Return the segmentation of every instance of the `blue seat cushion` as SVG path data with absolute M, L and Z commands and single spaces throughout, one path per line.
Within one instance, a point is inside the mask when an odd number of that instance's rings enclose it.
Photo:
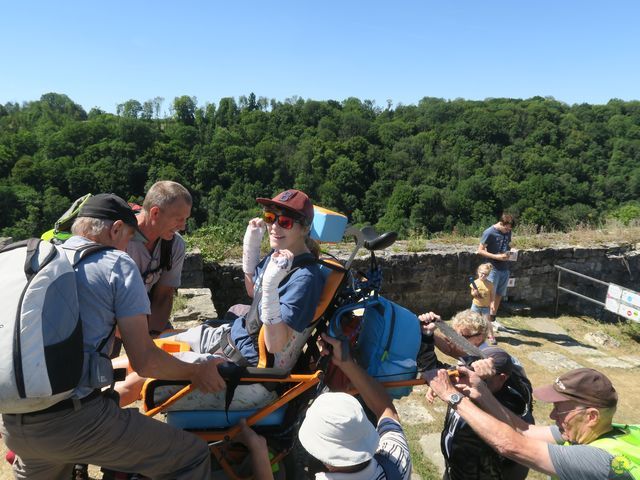
M 258 411 L 258 409 L 253 409 L 249 410 L 236 410 L 228 412 L 228 420 L 224 410 L 173 411 L 167 412 L 166 417 L 166 422 L 174 427 L 184 429 L 216 429 L 227 428 L 238 423 L 240 419 L 248 417 Z M 286 404 L 255 424 L 259 426 L 273 426 L 282 424 L 286 408 Z

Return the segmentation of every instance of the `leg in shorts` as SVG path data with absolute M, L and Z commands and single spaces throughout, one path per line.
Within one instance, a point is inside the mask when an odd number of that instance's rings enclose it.
M 225 325 L 214 327 L 203 324 L 176 335 L 175 339 L 189 344 L 192 352 L 178 352 L 173 355 L 186 362 L 195 363 L 209 360 L 215 356 L 223 356 L 222 352 L 218 351 L 221 337 L 230 330 L 231 325 Z M 277 398 L 277 393 L 267 390 L 262 384 L 239 385 L 234 393 L 233 399 L 229 408 L 233 410 L 240 410 L 258 408 L 270 403 Z M 172 406 L 168 410 L 189 410 L 224 409 L 226 390 L 205 394 L 198 391 L 191 392 Z
M 473 303 L 472 302 L 471 309 L 472 311 L 478 313 L 482 315 L 489 315 L 490 313 L 490 308 L 488 307 L 482 307 L 478 306 Z
M 492 282 L 494 286 L 494 293 L 502 297 L 507 295 L 507 290 L 510 271 L 508 270 L 498 270 L 494 268 L 491 271 L 488 277 L 487 276 L 488 281 Z

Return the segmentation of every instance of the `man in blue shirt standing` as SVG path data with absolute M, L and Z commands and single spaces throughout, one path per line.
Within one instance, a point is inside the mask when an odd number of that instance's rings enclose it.
M 512 229 L 514 225 L 514 220 L 513 216 L 507 213 L 503 213 L 497 223 L 488 228 L 483 232 L 477 252 L 481 256 L 487 259 L 494 267 L 488 277 L 488 280 L 494 285 L 494 299 L 490 306 L 490 315 L 495 328 L 501 327 L 495 320 L 495 319 L 502 297 L 506 295 L 509 277 L 509 255 Z

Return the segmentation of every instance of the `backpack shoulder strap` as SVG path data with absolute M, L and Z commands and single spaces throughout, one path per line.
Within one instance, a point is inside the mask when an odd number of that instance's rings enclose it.
M 76 248 L 70 247 L 66 244 L 60 246 L 64 251 L 69 261 L 74 268 L 81 262 L 93 254 L 105 250 L 114 250 L 114 247 L 112 247 L 92 242 L 80 246 Z
M 110 250 L 114 250 L 114 247 L 109 246 L 92 242 L 80 246 L 76 248 L 72 248 L 65 244 L 59 247 L 63 250 L 72 266 L 75 268 L 77 266 L 83 261 L 93 254 L 101 251 Z M 108 335 L 101 341 L 96 350 L 96 351 L 100 353 L 109 340 L 114 332 L 116 327 L 115 321 Z
M 24 266 L 24 271 L 27 278 L 30 279 L 41 269 L 55 257 L 57 252 L 55 248 L 50 247 L 50 250 L 46 257 L 39 262 L 34 262 L 34 257 L 38 256 L 41 243 L 47 243 L 37 238 L 31 238 L 26 241 L 26 248 L 27 248 Z M 37 269 L 34 269 L 34 263 L 38 263 Z
M 159 269 L 167 271 L 170 271 L 172 267 L 172 257 L 173 245 L 175 238 L 175 236 L 169 240 L 161 239 L 160 252 L 160 256 Z

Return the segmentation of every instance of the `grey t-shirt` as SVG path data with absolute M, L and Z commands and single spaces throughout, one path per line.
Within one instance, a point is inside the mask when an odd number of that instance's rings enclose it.
M 497 254 L 508 252 L 510 250 L 511 232 L 503 233 L 494 226 L 491 226 L 484 231 L 479 242 L 486 246 L 486 250 L 490 253 Z M 493 265 L 496 270 L 507 271 L 509 270 L 509 262 L 500 260 L 490 259 L 488 261 Z
M 127 252 L 139 268 L 147 293 L 156 284 L 177 288 L 180 286 L 182 269 L 185 255 L 185 243 L 180 234 L 175 233 L 172 248 L 172 266 L 171 270 L 159 270 L 150 274 L 160 265 L 161 245 L 160 238 L 156 243 L 153 252 L 149 252 L 144 243 L 130 241 L 127 247 Z
M 617 473 L 611 464 L 615 457 L 603 449 L 587 445 L 562 445 L 564 441 L 557 426 L 553 425 L 551 428 L 552 433 L 558 445 L 549 444 L 548 449 L 551 460 L 556 472 L 557 477 L 561 480 L 633 480 L 631 475 L 627 472 Z
M 113 249 L 92 253 L 76 267 L 76 277 L 81 320 L 83 329 L 85 360 L 81 382 L 73 394 L 78 398 L 82 398 L 90 393 L 88 359 L 89 354 L 95 351 L 102 341 L 109 336 L 102 353 L 109 354 L 113 344 L 114 335 L 112 331 L 117 319 L 139 315 L 150 315 L 149 299 L 136 264 L 125 252 Z M 64 247 L 77 247 L 91 242 L 84 237 L 74 236 L 65 242 Z

